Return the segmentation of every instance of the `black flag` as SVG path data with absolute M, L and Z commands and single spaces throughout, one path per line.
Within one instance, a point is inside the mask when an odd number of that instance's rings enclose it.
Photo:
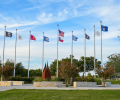
M 6 37 L 12 37 L 12 33 L 11 32 L 7 32 L 6 30 Z
M 85 33 L 85 38 L 89 40 L 91 38 L 86 34 Z

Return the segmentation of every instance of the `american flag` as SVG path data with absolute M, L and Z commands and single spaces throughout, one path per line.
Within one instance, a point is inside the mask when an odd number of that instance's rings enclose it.
M 59 36 L 64 37 L 64 32 L 59 30 Z

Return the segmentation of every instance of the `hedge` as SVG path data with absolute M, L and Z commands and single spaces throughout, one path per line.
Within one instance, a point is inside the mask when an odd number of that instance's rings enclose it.
M 26 77 L 9 77 L 8 80 L 11 81 L 24 81 L 24 83 L 32 83 L 34 79 L 34 77 L 28 77 L 30 78 Z

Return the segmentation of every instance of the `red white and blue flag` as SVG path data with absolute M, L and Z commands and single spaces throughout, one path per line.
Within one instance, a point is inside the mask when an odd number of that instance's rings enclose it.
M 64 32 L 59 30 L 59 36 L 64 37 Z
M 63 40 L 60 36 L 59 38 L 59 41 L 62 42 L 63 42 Z

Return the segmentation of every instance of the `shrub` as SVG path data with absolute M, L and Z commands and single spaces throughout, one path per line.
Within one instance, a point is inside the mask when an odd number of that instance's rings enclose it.
M 92 77 L 76 77 L 75 79 L 76 81 L 89 82 L 94 82 L 94 78 Z
M 28 77 L 30 78 L 26 77 L 20 77 L 16 76 L 18 77 L 12 77 L 12 76 L 7 79 L 10 81 L 24 81 L 24 83 L 32 83 L 34 79 L 34 77 Z
M 97 78 L 93 80 L 95 81 L 93 82 L 97 82 L 97 85 L 101 85 L 101 78 Z

